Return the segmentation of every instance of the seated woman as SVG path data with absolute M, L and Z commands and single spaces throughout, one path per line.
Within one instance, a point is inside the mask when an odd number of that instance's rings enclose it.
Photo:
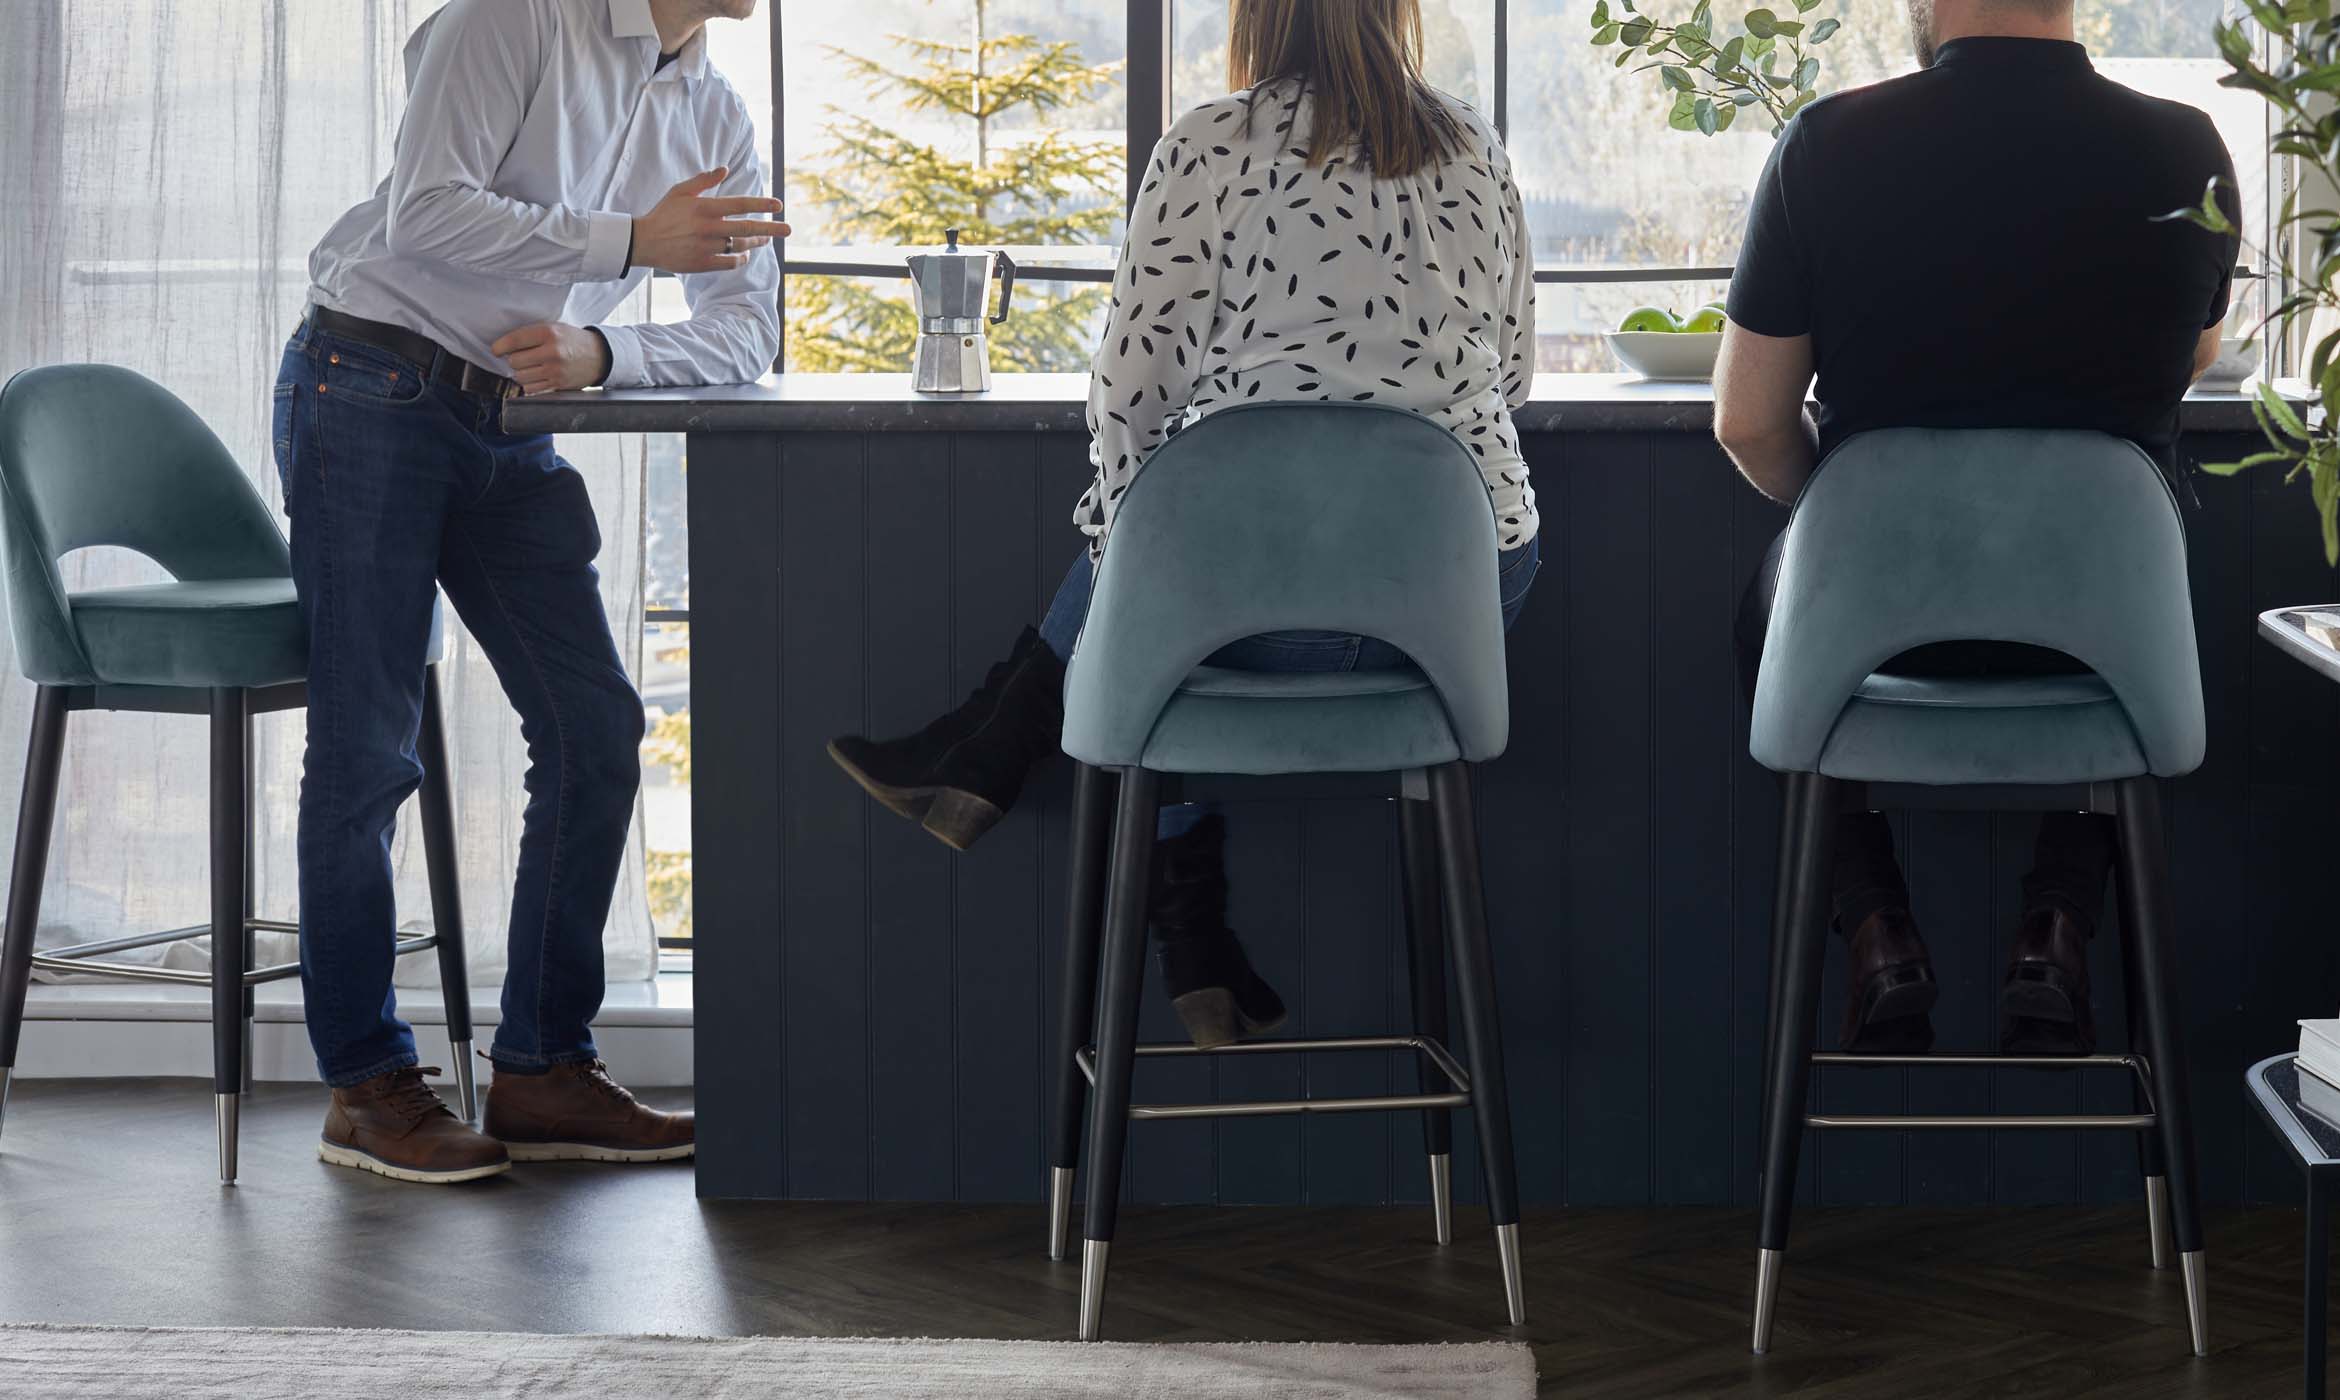
M 1107 326 L 1094 359 L 1089 414 L 1096 477 L 1075 513 L 1092 546 L 1075 560 L 1038 630 L 1028 629 L 968 701 L 912 736 L 880 743 L 849 735 L 828 746 L 833 758 L 882 804 L 964 850 L 1014 805 L 1028 770 L 1059 749 L 1064 671 L 1087 611 L 1097 554 L 1109 544 L 1116 502 L 1154 449 L 1185 424 L 1226 404 L 1280 400 L 1368 401 L 1403 406 L 1450 428 L 1476 455 L 1496 510 L 1504 623 L 1514 619 L 1536 571 L 1538 517 L 1509 413 L 1527 398 L 1534 371 L 1532 253 L 1508 159 L 1491 127 L 1469 108 L 1423 83 L 1419 0 L 1230 0 L 1229 70 L 1235 93 L 1188 112 L 1162 138 L 1130 215 Z M 1214 1046 L 1276 1028 L 1286 1013 L 1226 925 L 1222 819 L 1189 805 L 1163 809 L 1150 914 L 1168 990 L 1195 1044 Z M 1266 671 L 1343 671 L 1404 665 L 1403 655 L 1375 639 L 1321 632 L 1284 632 L 1241 640 L 1208 658 L 1211 666 Z M 1339 490 L 1338 462 L 1326 462 L 1326 490 Z

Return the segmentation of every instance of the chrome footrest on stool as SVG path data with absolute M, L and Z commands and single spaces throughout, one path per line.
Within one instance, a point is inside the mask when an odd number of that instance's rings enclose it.
M 1805 1115 L 1805 1125 L 1812 1128 L 1897 1129 L 2090 1128 L 2134 1131 L 2154 1127 L 2159 1121 L 2155 1112 L 2123 1114 L 1952 1114 L 1906 1115 L 1880 1114 L 1846 1115 L 1813 1113 Z M 2080 1070 L 2095 1069 L 2125 1069 L 2134 1075 L 2149 1106 L 2154 1100 L 2154 1085 L 2148 1061 L 2137 1054 L 2101 1054 L 2058 1056 L 1956 1053 L 1868 1054 L 1829 1052 L 1810 1055 L 1811 1066 L 1884 1067 L 1888 1066 L 2001 1067 Z
M 209 972 L 101 960 L 107 954 L 212 935 L 209 924 L 134 935 L 33 952 L 31 966 L 57 972 L 93 974 L 126 979 L 209 985 L 212 979 Z M 247 970 L 242 977 L 247 988 L 299 975 L 298 961 Z M 399 935 L 394 941 L 394 958 L 438 947 L 437 933 Z M 244 920 L 246 931 L 298 934 L 298 923 L 260 919 Z
M 1208 1048 L 1176 1043 L 1138 1044 L 1134 1051 L 1139 1056 L 1188 1056 L 1320 1051 L 1365 1051 L 1412 1050 L 1424 1056 L 1453 1087 L 1452 1092 L 1339 1098 L 1275 1100 L 1228 1103 L 1131 1104 L 1127 1115 L 1134 1120 L 1340 1112 L 1413 1110 L 1468 1107 L 1472 1104 L 1470 1075 L 1439 1040 L 1419 1035 L 1378 1036 L 1248 1041 Z M 1095 1079 L 1095 1047 L 1083 1046 L 1074 1055 L 1075 1064 L 1093 1086 Z

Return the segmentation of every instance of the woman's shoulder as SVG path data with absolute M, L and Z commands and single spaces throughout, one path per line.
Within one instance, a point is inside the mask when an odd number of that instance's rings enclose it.
M 1471 103 L 1442 90 L 1432 88 L 1433 95 L 1449 113 L 1468 147 L 1460 154 L 1473 162 L 1483 162 L 1499 170 L 1508 171 L 1510 162 L 1501 137 L 1492 123 Z
M 1230 93 L 1202 102 L 1174 120 L 1163 136 L 1165 143 L 1178 142 L 1230 149 L 1240 144 L 1273 139 L 1289 118 L 1288 108 L 1296 104 L 1297 88 L 1284 80 L 1272 80 L 1254 88 Z M 1259 120 L 1246 122 L 1256 109 Z

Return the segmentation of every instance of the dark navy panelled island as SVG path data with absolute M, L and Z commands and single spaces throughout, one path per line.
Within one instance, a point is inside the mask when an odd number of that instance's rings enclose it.
M 1081 542 L 1070 517 L 1089 476 L 1080 376 L 1002 376 L 984 396 L 921 398 L 901 376 L 786 376 L 743 388 L 570 394 L 506 405 L 515 431 L 689 433 L 698 1188 L 701 1196 L 1040 1201 L 1066 891 L 1069 764 L 1048 773 L 1000 827 L 963 856 L 874 805 L 822 752 L 833 735 L 904 733 L 957 702 L 1045 605 Z M 1543 518 L 1541 577 L 1509 641 L 1511 746 L 1478 775 L 1480 821 L 1522 1194 L 1531 1205 L 1751 1202 L 1780 790 L 1750 759 L 1731 628 L 1742 587 L 1786 515 L 1741 483 L 1712 442 L 1707 386 L 1545 375 L 1519 420 Z M 2204 1197 L 2213 1203 L 2288 1195 L 2292 1165 L 2246 1122 L 2244 1067 L 2295 1044 L 2294 1018 L 2332 1015 L 2340 958 L 2325 890 L 2340 841 L 2340 692 L 2253 637 L 2260 611 L 2339 596 L 2302 486 L 2191 473 L 2185 516 L 2209 726 L 2208 762 L 2169 788 L 2169 822 Z M 1379 797 L 1244 804 L 1231 811 L 1232 922 L 1306 1037 L 1403 1030 L 1409 1015 L 1395 820 Z M 1420 1127 L 1407 1115 L 1137 1122 L 1128 1167 L 1133 1200 L 1346 1203 L 1427 1200 Z M 1940 1131 L 1811 1136 L 1800 1184 L 1817 1203 L 2134 1202 L 2142 1189 L 2127 1133 Z M 1930 812 L 1893 819 L 1942 990 L 1940 1049 L 1996 1049 L 1996 999 L 2036 817 Z M 2128 1112 L 2123 1076 L 1940 1068 L 1820 1071 L 1815 1113 Z M 1142 1099 L 1272 1099 L 1411 1091 L 1407 1059 L 1324 1055 L 1147 1061 L 1137 1083 Z M 2189 401 L 2181 457 L 2224 461 L 2253 450 L 2249 407 L 2231 393 Z M 2107 1048 L 2123 1044 L 2118 938 L 2093 947 L 2097 1010 Z M 1176 1038 L 1170 1007 L 1149 988 L 1142 1037 Z M 1457 1188 L 1476 1192 L 1473 1135 L 1457 1125 Z M 1819 1026 L 1825 1043 L 1838 1022 L 1841 972 L 1831 968 Z

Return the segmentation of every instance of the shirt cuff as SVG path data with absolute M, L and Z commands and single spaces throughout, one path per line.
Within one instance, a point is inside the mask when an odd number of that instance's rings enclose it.
M 588 215 L 588 232 L 580 277 L 584 281 L 615 281 L 625 275 L 627 255 L 631 245 L 633 221 L 630 216 L 609 212 L 595 212 Z
M 601 334 L 610 351 L 610 368 L 601 385 L 609 388 L 645 386 L 642 351 L 637 330 L 631 326 L 597 325 L 590 328 Z

